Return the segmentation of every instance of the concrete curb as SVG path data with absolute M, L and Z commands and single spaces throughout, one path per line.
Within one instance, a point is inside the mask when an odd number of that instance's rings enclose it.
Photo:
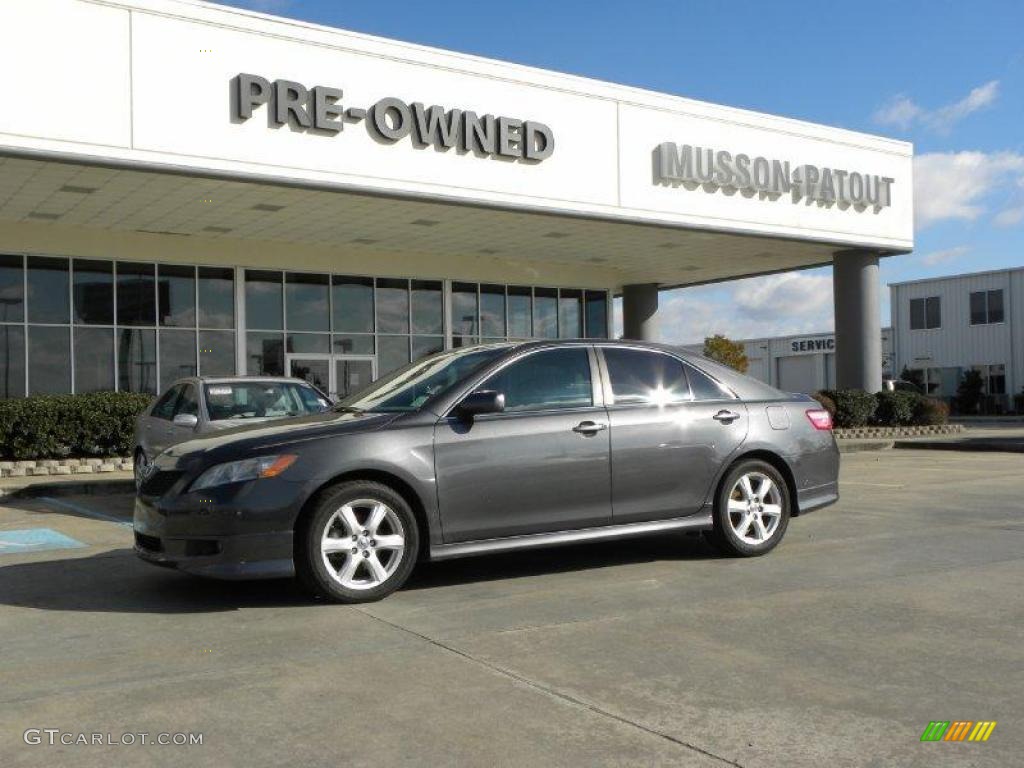
M 882 451 L 894 448 L 894 441 L 890 440 L 855 440 L 851 439 L 838 442 L 838 446 L 840 454 L 844 454 L 874 451 Z
M 870 440 L 887 440 L 922 436 L 926 437 L 930 436 L 953 435 L 962 434 L 962 426 L 958 424 L 948 424 L 944 425 L 892 427 L 875 427 L 871 426 L 835 429 L 834 433 L 838 441 L 863 439 Z
M 0 461 L 0 478 L 50 476 L 87 475 L 129 471 L 133 470 L 133 460 L 129 457 L 109 457 L 107 458 L 79 458 L 24 460 L 12 461 L 8 460 Z
M 965 438 L 958 440 L 897 440 L 893 448 L 900 449 L 952 451 L 961 452 L 995 452 L 1024 453 L 1024 441 L 1015 441 L 995 439 L 975 438 Z

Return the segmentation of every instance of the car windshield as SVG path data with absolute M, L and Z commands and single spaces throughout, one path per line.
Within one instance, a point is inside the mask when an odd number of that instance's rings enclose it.
M 497 358 L 507 351 L 509 345 L 496 345 L 439 353 L 408 365 L 379 381 L 339 402 L 335 408 L 339 410 L 366 411 L 380 413 L 408 412 L 418 410 L 428 399 L 444 392 L 474 372 Z
M 242 381 L 240 382 L 210 383 L 204 386 L 208 414 L 211 421 L 239 420 L 254 418 L 276 418 L 307 415 L 322 412 L 330 408 L 330 401 L 313 387 L 299 383 L 266 381 Z

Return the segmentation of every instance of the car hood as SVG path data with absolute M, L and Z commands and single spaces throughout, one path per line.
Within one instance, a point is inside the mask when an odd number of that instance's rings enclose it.
M 246 453 L 346 434 L 365 432 L 380 429 L 393 421 L 398 414 L 353 413 L 347 412 L 329 412 L 298 418 L 280 418 L 220 429 L 203 436 L 179 443 L 158 456 L 157 464 L 173 464 L 184 457 L 229 451 L 241 459 Z

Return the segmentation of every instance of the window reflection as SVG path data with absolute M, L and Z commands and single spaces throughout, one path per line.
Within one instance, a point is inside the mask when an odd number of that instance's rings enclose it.
M 73 260 L 73 319 L 75 323 L 94 325 L 112 325 L 114 321 L 113 299 L 114 295 L 113 262 L 108 261 L 77 259 Z
M 29 257 L 27 282 L 28 294 L 28 322 L 33 323 L 44 323 L 65 324 L 69 322 L 69 268 L 67 259 L 41 257 Z
M 401 280 L 379 279 L 377 283 L 376 295 L 377 327 L 377 333 L 398 333 L 407 334 L 409 330 L 409 296 L 408 281 Z

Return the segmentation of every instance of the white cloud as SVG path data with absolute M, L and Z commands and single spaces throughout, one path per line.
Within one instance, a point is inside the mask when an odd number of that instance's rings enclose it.
M 918 261 L 925 266 L 935 266 L 951 262 L 956 260 L 970 251 L 970 247 L 966 246 L 957 246 L 951 248 L 935 251 L 918 257 Z
M 720 333 L 735 339 L 827 331 L 833 328 L 832 276 L 813 272 L 791 272 L 663 292 L 660 297 L 659 322 L 661 340 L 670 343 L 698 343 L 708 336 Z M 621 334 L 621 307 L 616 301 L 616 330 Z
M 1024 155 L 1009 151 L 991 153 L 964 151 L 955 153 L 928 153 L 914 157 L 915 225 L 919 229 L 941 220 L 950 219 L 974 221 L 985 212 L 984 199 L 1009 177 L 1024 175 Z
M 1004 227 L 1010 227 L 1024 222 L 1024 205 L 1009 207 L 999 212 L 994 218 L 994 222 L 997 226 Z
M 972 89 L 964 98 L 933 110 L 924 109 L 905 94 L 898 94 L 874 113 L 873 118 L 877 124 L 893 126 L 906 130 L 916 123 L 921 124 L 939 133 L 947 133 L 958 122 L 971 114 L 992 104 L 997 99 L 999 90 L 999 80 L 993 80 Z

